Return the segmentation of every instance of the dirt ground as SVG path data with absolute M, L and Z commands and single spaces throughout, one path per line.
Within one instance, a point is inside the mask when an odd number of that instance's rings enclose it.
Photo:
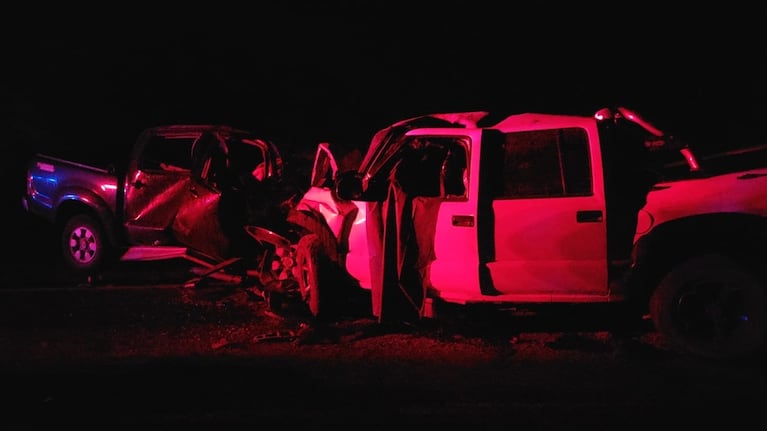
M 381 326 L 369 314 L 369 298 L 361 292 L 344 307 L 345 313 L 323 325 L 315 325 L 300 304 L 290 303 L 276 314 L 254 293 L 230 286 L 183 287 L 188 268 L 159 263 L 126 264 L 92 281 L 62 277 L 53 245 L 34 240 L 35 235 L 14 241 L 16 253 L 0 274 L 0 379 L 3 397 L 0 407 L 0 428 L 8 430 L 71 426 L 97 426 L 102 429 L 188 426 L 203 429 L 231 426 L 272 427 L 306 426 L 372 430 L 403 426 L 469 426 L 559 430 L 599 426 L 628 430 L 662 426 L 711 427 L 762 429 L 767 422 L 767 382 L 762 358 L 735 363 L 717 363 L 681 356 L 668 350 L 650 327 L 643 327 L 635 339 L 615 339 L 607 329 L 605 315 L 596 309 L 551 309 L 549 313 L 494 313 L 479 309 L 462 309 L 409 325 Z M 42 239 L 49 236 L 27 228 Z
M 360 307 L 323 325 L 314 325 L 300 305 L 289 305 L 276 314 L 251 292 L 224 286 L 189 288 L 175 283 L 139 286 L 106 283 L 42 288 L 0 289 L 0 362 L 4 393 L 3 411 L 4 429 L 22 429 L 47 424 L 121 427 L 181 425 L 220 429 L 224 425 L 288 426 L 303 425 L 387 430 L 393 425 L 459 425 L 521 427 L 525 429 L 557 429 L 598 425 L 634 429 L 672 425 L 764 428 L 767 381 L 761 361 L 716 363 L 680 356 L 666 349 L 650 328 L 631 341 L 617 340 L 605 328 L 599 314 L 559 310 L 556 315 L 493 314 L 485 310 L 463 311 L 409 325 L 383 326 L 367 315 L 362 294 Z

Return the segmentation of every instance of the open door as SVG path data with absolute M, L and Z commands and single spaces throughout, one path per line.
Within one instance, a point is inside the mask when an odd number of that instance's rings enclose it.
M 420 251 L 419 264 L 424 275 L 425 287 L 432 292 L 427 295 L 437 296 L 447 301 L 461 303 L 470 298 L 477 299 L 482 297 L 481 268 L 481 258 L 482 228 L 492 221 L 478 211 L 480 206 L 479 182 L 479 157 L 471 157 L 481 149 L 483 129 L 421 129 L 412 139 L 424 140 L 440 149 L 432 152 L 439 159 L 433 164 L 425 159 L 416 164 L 413 172 L 422 190 L 413 196 L 413 220 Z M 432 164 L 436 169 L 425 169 Z
M 257 139 L 208 135 L 201 137 L 195 152 L 196 159 L 186 197 L 179 207 L 172 227 L 175 236 L 180 243 L 192 249 L 223 259 L 251 255 L 256 245 L 244 229 L 247 224 L 269 228 L 274 215 L 272 209 L 279 205 L 279 199 L 265 182 L 279 181 L 279 174 L 276 170 L 279 164 L 270 158 L 274 153 L 268 141 Z
M 230 170 L 228 148 L 224 138 L 213 133 L 206 133 L 196 142 L 194 150 L 194 162 L 188 186 L 185 190 L 184 199 L 180 201 L 172 222 L 171 229 L 174 237 L 178 243 L 215 260 L 221 260 L 231 257 L 231 236 L 236 232 L 234 226 L 228 226 L 233 233 L 224 232 L 225 223 L 229 223 L 222 214 L 221 199 L 226 189 L 232 187 L 232 180 L 234 176 Z

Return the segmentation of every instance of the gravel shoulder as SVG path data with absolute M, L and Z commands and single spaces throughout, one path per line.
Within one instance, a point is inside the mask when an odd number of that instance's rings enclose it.
M 720 364 L 679 356 L 665 349 L 650 329 L 629 343 L 619 343 L 600 323 L 599 315 L 517 316 L 510 318 L 470 313 L 408 325 L 384 326 L 365 314 L 365 307 L 322 325 L 315 324 L 299 306 L 275 314 L 249 292 L 229 287 L 185 288 L 177 284 L 128 286 L 106 284 L 93 286 L 0 290 L 0 376 L 4 384 L 7 429 L 66 424 L 120 427 L 186 425 L 218 429 L 225 425 L 362 427 L 378 430 L 396 425 L 426 425 L 521 426 L 527 429 L 561 429 L 565 427 L 606 426 L 639 429 L 662 423 L 668 425 L 736 427 L 764 423 L 765 373 L 760 363 Z

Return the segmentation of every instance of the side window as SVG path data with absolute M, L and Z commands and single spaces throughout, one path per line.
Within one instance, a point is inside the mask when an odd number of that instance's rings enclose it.
M 226 156 L 228 160 L 228 168 L 232 171 L 228 174 L 233 177 L 236 185 L 243 186 L 247 185 L 253 180 L 260 181 L 264 180 L 268 172 L 266 164 L 265 148 L 262 142 L 255 140 L 233 138 L 226 140 L 225 145 L 228 150 Z
M 500 198 L 519 198 L 585 196 L 592 194 L 592 186 L 588 140 L 588 136 L 584 129 L 577 128 L 556 129 L 510 133 L 505 135 L 504 148 L 504 160 L 502 176 L 503 186 Z
M 148 142 L 139 161 L 139 168 L 143 170 L 152 170 L 169 171 L 188 172 L 191 168 L 191 147 L 195 140 L 193 137 L 170 137 L 159 135 L 154 135 Z
M 465 198 L 468 178 L 466 147 L 463 142 L 452 142 L 447 147 L 447 153 L 443 164 L 441 173 L 444 186 L 444 196 L 452 198 Z
M 225 152 L 218 148 L 211 155 L 209 169 L 205 178 L 205 180 L 215 187 L 221 189 L 232 185 L 229 168 L 228 158 Z
M 400 162 L 396 168 L 395 177 L 406 192 L 414 196 L 456 198 L 465 197 L 466 191 L 467 166 L 466 161 L 466 147 L 461 138 L 432 136 L 418 136 L 410 138 L 403 148 Z
M 213 134 L 203 136 L 211 141 L 206 142 L 210 151 L 205 159 L 204 166 L 201 177 L 206 182 L 212 186 L 221 190 L 233 185 L 233 180 L 230 169 L 228 148 L 222 138 Z
M 314 168 L 311 183 L 311 187 L 330 188 L 333 184 L 333 167 L 331 158 L 326 151 L 319 151 L 316 156 Z

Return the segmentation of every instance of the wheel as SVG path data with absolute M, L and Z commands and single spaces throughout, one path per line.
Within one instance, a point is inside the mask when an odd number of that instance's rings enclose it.
M 661 281 L 650 298 L 650 314 L 655 327 L 675 350 L 712 359 L 731 359 L 754 354 L 765 345 L 765 314 L 767 310 L 765 288 L 754 276 L 726 256 L 718 255 L 706 255 L 692 258 L 673 268 Z
M 318 215 L 299 210 L 291 210 L 287 216 L 287 221 L 305 234 L 312 233 L 317 236 L 320 241 L 320 249 L 323 253 L 323 257 L 335 262 L 338 258 L 334 235 L 325 222 L 317 219 Z
M 321 301 L 320 274 L 321 246 L 319 238 L 316 234 L 307 234 L 300 239 L 297 246 L 296 255 L 296 265 L 299 291 L 302 300 L 308 307 L 312 315 L 316 317 L 320 317 Z
M 61 233 L 61 240 L 62 254 L 65 264 L 71 269 L 78 273 L 93 272 L 100 269 L 104 263 L 109 249 L 104 231 L 100 223 L 92 217 L 87 215 L 76 215 L 65 224 Z

